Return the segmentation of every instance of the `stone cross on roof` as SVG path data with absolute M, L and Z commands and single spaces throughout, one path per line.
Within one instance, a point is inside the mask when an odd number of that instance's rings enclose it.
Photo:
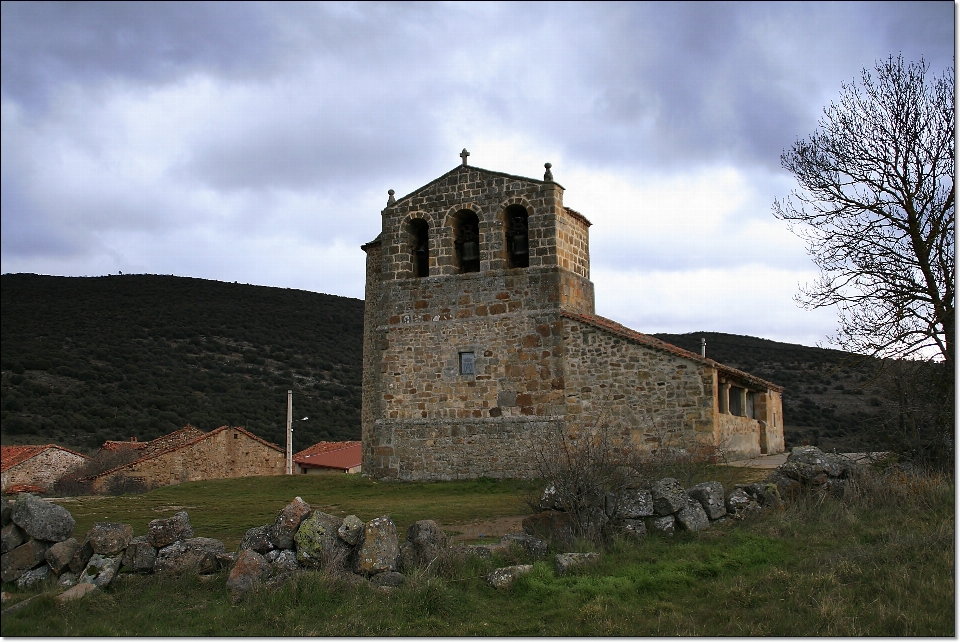
M 465 147 L 460 154 L 460 156 L 462 159 L 462 164 L 463 166 L 467 166 L 467 158 L 470 154 L 466 149 Z

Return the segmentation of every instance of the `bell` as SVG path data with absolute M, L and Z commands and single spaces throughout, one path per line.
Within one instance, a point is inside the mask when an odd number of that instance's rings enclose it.
M 475 241 L 464 241 L 462 248 L 462 263 L 468 263 L 480 260 L 479 259 L 478 248 L 478 243 Z
M 416 249 L 416 253 L 418 256 L 422 256 L 427 255 L 428 251 L 428 250 L 425 244 L 420 244 Z
M 527 235 L 523 233 L 520 233 L 513 236 L 512 249 L 512 253 L 517 256 L 528 255 L 528 239 Z

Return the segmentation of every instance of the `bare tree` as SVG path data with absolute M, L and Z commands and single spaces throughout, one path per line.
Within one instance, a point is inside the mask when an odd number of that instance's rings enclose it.
M 949 371 L 953 372 L 955 315 L 954 78 L 952 67 L 939 78 L 931 77 L 927 62 L 905 64 L 901 56 L 890 57 L 871 70 L 863 69 L 861 82 L 843 86 L 839 102 L 826 107 L 814 134 L 797 142 L 781 156 L 781 165 L 795 176 L 801 187 L 784 200 L 774 202 L 774 214 L 803 239 L 821 275 L 813 285 L 802 289 L 796 300 L 808 308 L 839 307 L 840 327 L 833 341 L 848 351 L 880 357 L 943 359 Z

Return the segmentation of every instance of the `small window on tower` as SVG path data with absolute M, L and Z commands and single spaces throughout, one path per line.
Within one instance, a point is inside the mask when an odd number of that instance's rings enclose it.
M 460 354 L 460 375 L 474 375 L 474 360 L 475 354 L 472 352 L 464 352 Z

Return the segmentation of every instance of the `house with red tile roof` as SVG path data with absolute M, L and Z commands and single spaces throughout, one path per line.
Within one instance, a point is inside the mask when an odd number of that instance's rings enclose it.
M 188 426 L 169 435 L 147 443 L 136 460 L 103 472 L 88 480 L 94 492 L 104 492 L 118 486 L 145 489 L 200 480 L 269 475 L 281 475 L 285 473 L 285 451 L 278 446 L 262 439 L 240 427 L 223 426 L 207 433 Z
M 49 492 L 62 476 L 76 469 L 88 460 L 87 456 L 54 444 L 39 445 L 5 446 L 0 447 L 0 467 L 2 467 L 2 478 L 0 484 L 4 493 L 20 492 L 24 489 L 31 489 L 35 492 Z
M 344 442 L 320 442 L 295 454 L 293 460 L 297 467 L 297 474 L 361 473 L 362 441 L 346 441 Z
M 470 166 L 464 149 L 459 166 L 399 199 L 391 191 L 380 217 L 381 234 L 360 248 L 366 253 L 362 420 L 363 471 L 373 477 L 411 480 L 538 476 L 537 457 L 566 440 L 574 444 L 584 437 L 594 440 L 602 433 L 619 453 L 682 450 L 741 458 L 784 450 L 781 386 L 666 343 L 596 314 L 590 270 L 589 219 L 563 204 L 564 188 L 555 181 L 549 162 L 542 180 Z M 637 296 L 625 290 L 618 297 Z

